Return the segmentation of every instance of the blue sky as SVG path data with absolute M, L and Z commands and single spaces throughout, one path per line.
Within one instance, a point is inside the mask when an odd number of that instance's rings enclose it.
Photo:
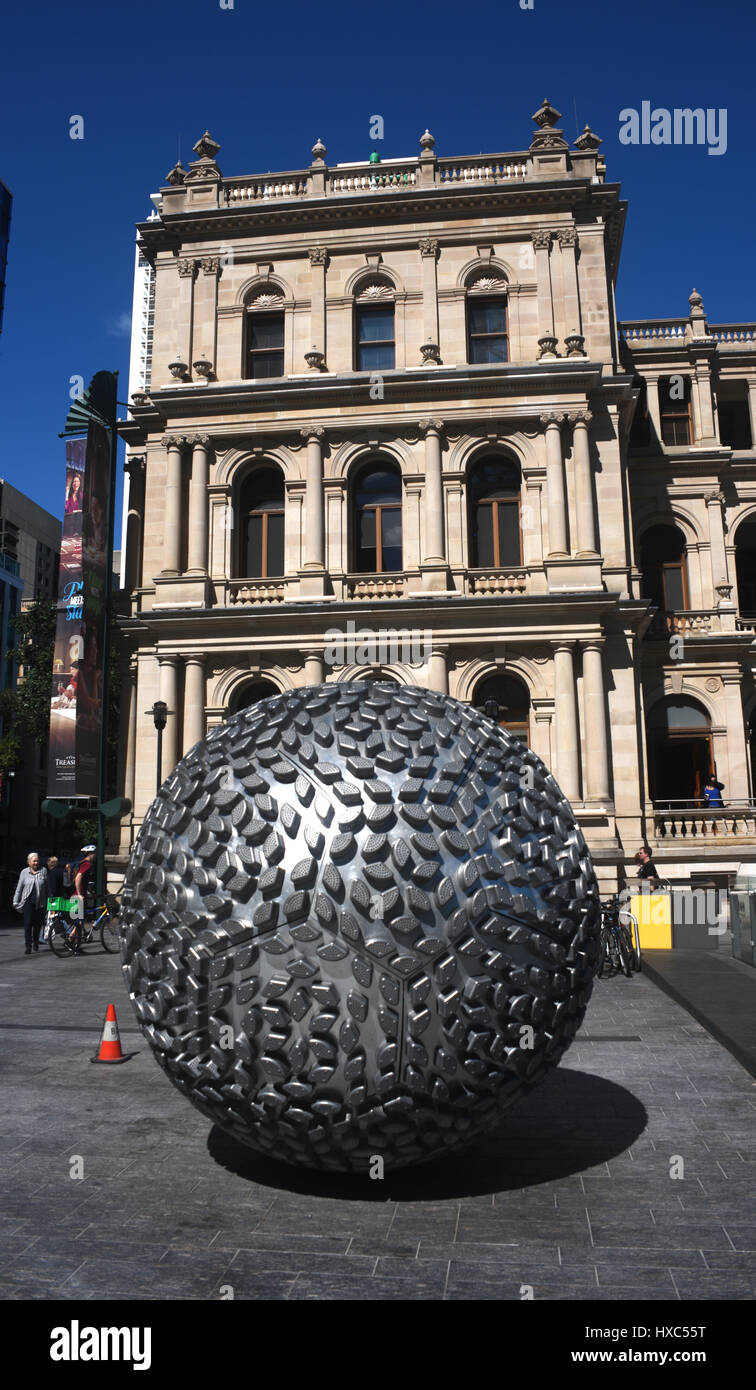
M 439 156 L 527 148 L 534 112 L 545 95 L 561 110 L 568 139 L 587 123 L 603 138 L 608 180 L 619 183 L 630 204 L 617 294 L 619 317 L 683 315 L 694 284 L 713 322 L 756 320 L 752 241 L 756 197 L 752 135 L 753 58 L 756 21 L 748 0 L 710 4 L 647 0 L 619 6 L 597 0 L 535 0 L 531 11 L 515 0 L 466 7 L 439 0 L 433 5 L 332 3 L 261 6 L 252 0 L 233 0 L 233 10 L 211 0 L 54 4 L 44 1 L 6 8 L 2 23 L 0 176 L 14 195 L 5 315 L 0 342 L 0 394 L 3 404 L 0 474 L 57 515 L 62 509 L 64 447 L 57 437 L 68 409 L 69 377 L 118 368 L 125 400 L 135 222 L 148 216 L 149 200 L 180 153 L 185 164 L 206 126 L 222 145 L 218 161 L 226 175 L 303 168 L 317 136 L 327 144 L 329 163 L 366 158 L 375 147 L 386 158 L 414 153 L 426 125 L 433 131 Z M 727 153 L 709 156 L 705 147 L 621 145 L 619 112 L 646 100 L 656 107 L 727 108 Z M 383 115 L 386 138 L 375 145 L 369 138 L 370 116 Z M 84 140 L 68 138 L 72 115 L 84 116 Z

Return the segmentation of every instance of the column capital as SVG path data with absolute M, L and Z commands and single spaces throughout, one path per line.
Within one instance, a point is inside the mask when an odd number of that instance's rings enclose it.
M 328 261 L 328 253 L 327 248 L 320 246 L 308 248 L 308 256 L 312 266 L 320 265 L 321 266 L 326 266 Z
M 180 435 L 174 436 L 164 436 L 160 442 L 162 447 L 169 451 L 173 449 L 181 449 L 187 442 L 187 436 Z
M 419 240 L 418 245 L 421 257 L 436 258 L 439 250 L 439 242 L 437 238 L 431 237 L 424 237 Z
M 549 645 L 554 653 L 562 651 L 574 652 L 576 644 L 576 639 L 568 638 L 557 638 L 550 641 Z
M 554 425 L 560 427 L 562 423 L 566 418 L 564 412 L 550 411 L 539 415 L 539 420 L 542 426 L 546 429 Z
M 187 257 L 179 257 L 176 262 L 178 273 L 181 278 L 189 278 L 194 279 L 197 268 L 197 263 L 193 258 Z
M 532 232 L 531 237 L 532 243 L 535 250 L 549 250 L 552 239 L 552 232 L 547 229 L 538 229 Z
M 323 426 L 315 425 L 310 425 L 300 429 L 300 435 L 305 442 L 316 441 L 322 444 L 325 438 L 325 430 Z
M 577 244 L 577 231 L 575 227 L 569 228 L 561 228 L 556 231 L 556 236 L 561 248 L 570 247 L 575 247 Z
M 421 433 L 426 436 L 430 433 L 440 434 L 443 431 L 445 422 L 441 419 L 425 417 L 418 421 L 418 427 Z
M 567 413 L 565 419 L 574 426 L 582 425 L 587 428 L 593 418 L 593 414 L 590 410 L 581 408 Z
M 595 650 L 602 651 L 606 643 L 606 639 L 604 635 L 582 639 L 580 639 L 580 646 L 583 651 L 590 650 Z
M 187 437 L 187 442 L 191 444 L 194 447 L 200 447 L 207 448 L 209 445 L 211 440 L 211 436 L 206 434 L 195 434 Z
M 723 506 L 726 500 L 721 490 L 715 490 L 706 494 L 704 499 L 707 506 L 712 506 L 714 505 Z
M 218 274 L 220 263 L 220 257 L 216 256 L 207 256 L 201 258 L 199 263 L 201 267 L 203 274 L 210 276 Z
M 132 479 L 137 478 L 145 472 L 145 454 L 132 454 L 127 457 L 124 464 L 124 472 Z
M 156 653 L 157 659 L 159 666 L 176 667 L 181 659 L 181 655 L 177 653 Z
M 206 657 L 205 653 L 191 652 L 188 653 L 185 653 L 183 658 L 186 664 L 193 664 L 205 667 Z

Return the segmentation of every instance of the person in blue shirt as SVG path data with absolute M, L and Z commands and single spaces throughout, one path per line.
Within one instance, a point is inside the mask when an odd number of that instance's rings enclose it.
M 716 781 L 712 774 L 708 779 L 703 791 L 704 802 L 707 807 L 723 807 L 724 804 L 722 794 L 723 784 Z

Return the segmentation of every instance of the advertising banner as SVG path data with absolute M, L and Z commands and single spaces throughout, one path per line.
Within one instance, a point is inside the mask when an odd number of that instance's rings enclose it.
M 110 477 L 110 441 L 107 427 L 91 420 L 86 438 L 66 442 L 66 481 L 57 620 L 53 666 L 48 773 L 48 797 L 98 796 L 99 790 L 99 748 L 102 717 L 102 686 L 107 554 L 107 525 Z

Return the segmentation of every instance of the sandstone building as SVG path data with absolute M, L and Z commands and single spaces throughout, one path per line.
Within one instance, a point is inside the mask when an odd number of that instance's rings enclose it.
M 126 423 L 129 484 L 121 630 L 130 654 L 123 705 L 123 790 L 135 807 L 120 844 L 125 854 L 155 792 L 156 747 L 152 702 L 167 702 L 163 773 L 209 729 L 262 695 L 310 683 L 378 675 L 437 689 L 478 705 L 495 699 L 500 721 L 531 742 L 573 803 L 607 890 L 618 884 L 645 838 L 671 881 L 725 880 L 754 850 L 754 633 L 756 629 L 756 327 L 710 324 L 696 291 L 684 318 L 617 324 L 614 303 L 626 208 L 589 128 L 570 146 L 557 126 L 559 113 L 544 101 L 526 150 L 456 159 L 438 155 L 427 130 L 416 157 L 331 166 L 319 140 L 308 168 L 288 173 L 226 177 L 209 134 L 197 142 L 195 162 L 172 170 L 151 218 L 138 228 L 141 263 L 150 267 L 150 387 L 134 394 Z M 725 813 L 702 807 L 703 784 L 714 767 L 725 788 Z

